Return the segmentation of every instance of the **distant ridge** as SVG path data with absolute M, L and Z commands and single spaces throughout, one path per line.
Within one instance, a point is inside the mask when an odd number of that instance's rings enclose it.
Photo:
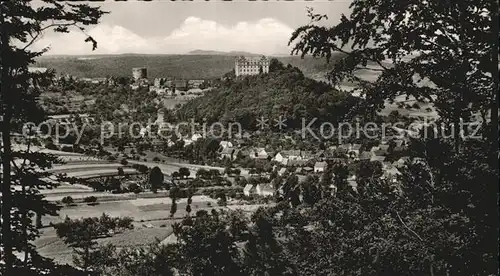
M 69 74 L 78 77 L 89 77 L 87 78 L 112 76 L 116 77 L 125 76 L 131 76 L 133 67 L 148 67 L 148 78 L 169 77 L 193 79 L 202 79 L 219 78 L 225 74 L 233 70 L 235 57 L 239 55 L 252 56 L 261 56 L 259 55 L 240 51 L 228 52 L 219 52 L 219 54 L 208 54 L 208 52 L 199 50 L 201 51 L 192 51 L 191 54 L 177 55 L 171 55 L 137 54 L 131 53 L 114 55 L 43 56 L 36 59 L 36 63 L 32 66 L 55 69 L 57 73 Z M 342 56 L 337 54 L 332 57 L 332 61 L 328 65 L 325 60 L 320 58 L 293 56 L 275 57 L 284 64 L 290 64 L 300 69 L 305 75 L 318 80 L 324 80 L 326 72 L 332 70 L 334 62 Z
M 232 56 L 260 56 L 263 54 L 257 54 L 248 52 L 240 51 L 232 51 L 228 52 L 220 51 L 208 50 L 204 50 L 196 49 L 198 50 L 194 50 L 187 53 L 190 55 L 213 55 Z

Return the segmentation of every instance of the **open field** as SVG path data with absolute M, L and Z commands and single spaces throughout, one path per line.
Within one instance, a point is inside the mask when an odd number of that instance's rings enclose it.
M 186 205 L 186 199 L 181 199 L 177 201 L 177 211 L 173 218 L 170 217 L 170 208 L 172 203 L 170 198 L 140 198 L 140 199 L 116 201 L 104 202 L 94 206 L 90 206 L 85 204 L 79 204 L 75 206 L 63 207 L 60 211 L 58 216 L 45 216 L 42 220 L 42 225 L 46 225 L 63 221 L 66 216 L 75 219 L 85 217 L 97 217 L 105 213 L 113 217 L 120 217 L 129 216 L 134 219 L 134 229 L 117 234 L 112 237 L 98 239 L 98 243 L 102 244 L 111 243 L 117 247 L 142 246 L 161 241 L 168 237 L 172 232 L 171 226 L 175 221 L 184 217 L 188 213 L 185 211 Z M 54 228 L 50 227 L 46 227 L 41 230 L 41 236 L 34 243 L 43 256 L 54 258 L 57 262 L 64 263 L 72 263 L 72 249 L 67 246 L 62 240 L 58 238 Z M 204 196 L 194 196 L 191 206 L 193 214 L 200 210 L 205 210 L 213 208 L 219 208 L 214 200 Z
M 177 211 L 173 218 L 170 216 L 171 198 L 163 197 L 165 198 L 144 198 L 129 200 L 103 202 L 95 206 L 91 206 L 84 204 L 79 204 L 75 206 L 65 207 L 61 209 L 58 216 L 44 216 L 41 222 L 45 225 L 61 222 L 67 216 L 74 219 L 85 217 L 97 217 L 105 213 L 113 217 L 120 217 L 129 216 L 133 218 L 134 229 L 119 233 L 111 237 L 98 239 L 97 242 L 102 245 L 110 243 L 119 248 L 145 246 L 154 243 L 167 242 L 171 239 L 172 229 L 172 224 L 186 216 L 186 199 L 181 199 L 177 201 Z M 41 229 L 41 236 L 33 242 L 42 256 L 54 258 L 55 262 L 71 264 L 72 260 L 73 249 L 69 247 L 58 237 L 54 228 L 49 226 Z M 227 207 L 219 207 L 214 200 L 205 196 L 194 196 L 191 206 L 192 210 L 191 214 L 195 214 L 198 210 L 225 209 L 241 209 L 246 212 L 253 212 L 258 208 L 265 205 L 231 205 Z
M 172 232 L 172 226 L 173 220 L 169 220 L 165 221 L 158 221 L 149 224 L 139 223 L 134 223 L 134 229 L 117 234 L 112 237 L 103 238 L 97 240 L 98 244 L 104 245 L 110 243 L 119 248 L 144 246 L 161 241 L 168 237 Z M 34 242 L 35 245 L 42 256 L 53 258 L 56 262 L 61 263 L 72 264 L 73 249 L 66 245 L 62 240 L 57 237 L 55 229 L 51 228 L 42 229 L 42 236 Z
M 49 225 L 50 222 L 54 223 L 61 222 L 67 216 L 71 218 L 92 217 L 99 216 L 105 213 L 111 216 L 129 216 L 133 218 L 137 221 L 145 221 L 166 219 L 170 218 L 171 199 L 166 196 L 161 198 L 141 198 L 100 202 L 96 205 L 92 206 L 83 203 L 73 206 L 66 206 L 60 210 L 58 216 L 45 216 L 42 220 L 42 225 Z M 193 196 L 192 211 L 195 212 L 199 209 L 203 209 L 217 205 L 215 200 L 205 196 Z M 181 218 L 185 216 L 186 198 L 177 200 L 177 211 L 174 218 Z M 126 196 L 122 194 L 117 194 L 117 199 L 121 196 Z M 89 196 L 89 193 L 84 196 Z

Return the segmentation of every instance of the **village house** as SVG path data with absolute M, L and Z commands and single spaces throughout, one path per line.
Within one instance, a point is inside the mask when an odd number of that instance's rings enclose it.
M 382 163 L 384 162 L 386 157 L 384 156 L 373 155 L 372 157 L 371 155 L 370 161 L 374 162 L 375 161 L 382 162 Z
M 221 141 L 220 144 L 220 146 L 222 149 L 227 148 L 232 148 L 233 146 L 232 142 L 228 141 Z
M 243 139 L 239 138 L 241 139 L 237 139 L 236 138 L 235 143 L 237 147 L 242 147 L 247 145 L 247 142 Z
M 335 153 L 333 153 L 335 157 L 347 156 L 349 149 L 347 146 L 343 145 L 342 145 L 338 147 L 337 147 L 334 152 Z
M 311 161 L 305 160 L 289 160 L 286 166 L 289 167 L 301 167 L 305 166 L 310 163 L 311 163 Z
M 265 148 L 253 148 L 248 151 L 248 156 L 253 159 L 266 159 L 270 156 L 269 155 Z
M 359 157 L 360 152 L 361 148 L 361 144 L 352 144 L 352 145 L 349 149 L 348 154 L 351 158 L 358 159 Z
M 394 167 L 399 168 L 403 167 L 410 159 L 408 156 L 404 156 L 397 160 L 398 161 L 393 162 Z
M 353 191 L 357 192 L 357 183 L 356 181 L 352 179 L 348 179 L 347 181 L 348 185 L 349 186 L 351 187 Z
M 384 179 L 389 181 L 393 183 L 397 181 L 400 175 L 402 175 L 400 171 L 395 167 L 392 167 L 385 169 L 383 174 L 380 179 Z
M 274 195 L 276 191 L 272 185 L 272 184 L 268 183 L 270 184 L 258 184 L 255 189 L 256 193 L 261 196 L 272 196 Z
M 364 151 L 365 152 L 361 152 L 361 154 L 359 156 L 359 160 L 370 160 L 372 157 L 372 152 Z
M 273 161 L 279 162 L 280 163 L 286 166 L 290 160 L 302 160 L 301 153 L 299 150 L 285 150 L 287 151 L 282 151 L 277 153 L 273 159 Z
M 184 143 L 184 146 L 187 146 L 197 141 L 197 140 L 202 138 L 203 137 L 199 134 L 196 133 L 194 134 L 189 138 L 183 139 Z
M 337 149 L 341 149 L 343 151 L 347 153 L 352 147 L 352 144 L 348 144 L 350 143 L 346 144 L 342 144 L 337 147 Z
M 311 160 L 315 157 L 314 154 L 310 151 L 301 151 L 300 154 L 301 160 Z
M 281 168 L 278 172 L 279 177 L 280 176 L 283 176 L 287 171 L 287 169 L 285 168 Z
M 328 159 L 330 162 L 335 163 L 342 164 L 346 164 L 348 163 L 348 159 L 347 158 L 343 158 L 336 157 Z
M 393 167 L 394 167 L 392 163 L 387 161 L 383 161 L 382 163 L 383 167 L 383 169 L 389 169 Z
M 249 196 L 253 194 L 255 192 L 255 188 L 253 184 L 248 184 L 244 187 L 243 192 L 245 196 Z
M 200 86 L 204 81 L 205 80 L 188 80 L 188 86 L 191 88 L 199 88 Z
M 219 155 L 220 159 L 227 159 L 232 160 L 236 159 L 235 149 L 234 148 L 226 147 L 227 148 L 222 148 Z
M 325 171 L 328 165 L 327 163 L 323 161 L 324 162 L 316 162 L 314 166 L 314 172 L 318 173 L 323 172 Z
M 384 145 L 380 145 L 378 151 L 377 150 L 378 154 L 376 155 L 387 155 L 388 153 L 389 147 L 390 146 L 386 144 Z
M 303 170 L 304 173 L 310 173 L 314 171 L 314 168 L 310 167 L 304 167 Z
M 314 154 L 314 158 L 319 161 L 324 161 L 325 157 L 326 157 L 325 150 L 319 150 Z

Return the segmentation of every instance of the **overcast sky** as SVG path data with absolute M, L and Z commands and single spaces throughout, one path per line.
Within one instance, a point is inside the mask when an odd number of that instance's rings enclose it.
M 110 54 L 131 53 L 164 54 L 183 54 L 195 49 L 225 51 L 244 51 L 265 54 L 289 54 L 288 41 L 294 29 L 308 23 L 306 7 L 313 7 L 315 12 L 329 15 L 328 24 L 338 23 L 341 13 L 348 14 L 349 0 L 320 1 L 310 2 L 301 1 L 287 2 L 221 2 L 217 1 L 203 2 L 174 2 L 162 0 L 142 2 L 135 1 L 121 2 L 107 1 L 101 4 L 103 10 L 112 12 L 103 17 L 99 25 L 89 28 L 87 32 L 98 41 L 98 49 L 92 52 L 90 44 L 83 43 L 84 35 L 76 30 L 68 34 L 47 33 L 36 44 L 36 48 L 50 46 L 50 54 Z

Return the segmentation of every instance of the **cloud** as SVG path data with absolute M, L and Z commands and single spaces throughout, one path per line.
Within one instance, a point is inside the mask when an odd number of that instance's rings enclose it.
M 227 26 L 210 20 L 206 20 L 196 17 L 187 17 L 180 25 L 169 34 L 163 37 L 143 37 L 121 26 L 102 24 L 91 29 L 87 33 L 98 41 L 98 49 L 92 53 L 90 44 L 84 43 L 85 35 L 76 30 L 68 34 L 47 34 L 34 45 L 39 49 L 50 45 L 50 54 L 104 54 L 137 53 L 178 54 L 197 49 L 224 51 L 245 51 L 264 54 L 289 53 L 287 44 L 293 29 L 278 20 L 271 18 L 265 18 L 252 22 L 239 22 L 231 26 Z

